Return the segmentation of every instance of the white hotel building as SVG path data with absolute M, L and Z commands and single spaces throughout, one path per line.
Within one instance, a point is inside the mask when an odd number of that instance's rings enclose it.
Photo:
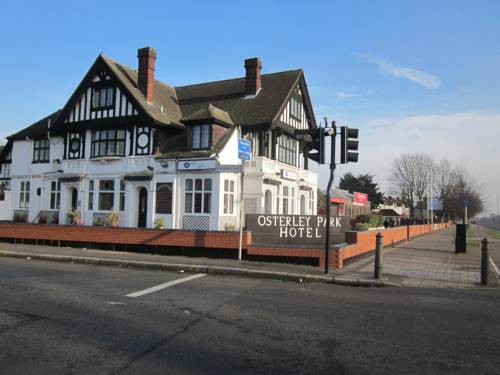
M 244 162 L 244 213 L 316 214 L 317 175 L 303 168 L 303 151 L 307 144 L 306 137 L 300 136 L 297 131 L 317 128 L 303 71 L 301 69 L 261 75 L 261 61 L 257 58 L 245 60 L 246 77 L 179 87 L 172 87 L 154 78 L 156 53 L 151 47 L 138 50 L 138 69 L 134 70 L 100 54 L 63 108 L 9 137 L 6 145 L 0 151 L 0 220 L 70 224 L 67 214 L 72 208 L 80 212 L 83 225 L 103 225 L 107 214 L 112 211 L 119 212 L 119 226 L 153 228 L 158 218 L 164 218 L 165 228 L 205 230 L 231 230 L 239 227 L 240 177 L 240 161 L 238 157 L 238 137 L 252 141 L 252 159 Z

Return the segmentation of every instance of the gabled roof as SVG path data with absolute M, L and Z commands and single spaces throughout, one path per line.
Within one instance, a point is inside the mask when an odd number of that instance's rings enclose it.
M 152 104 L 147 103 L 145 96 L 140 91 L 137 84 L 138 78 L 137 71 L 125 65 L 119 63 L 101 54 L 100 57 L 125 87 L 129 93 L 135 100 L 143 111 L 153 119 L 159 123 L 166 125 L 175 125 L 182 127 L 180 123 L 181 117 L 181 112 L 178 105 L 175 89 L 171 86 L 158 80 L 154 81 L 154 96 Z
M 186 117 L 183 121 L 185 123 L 203 121 L 208 120 L 212 120 L 221 123 L 225 125 L 233 126 L 234 123 L 229 113 L 214 106 L 209 104 L 199 110 Z
M 49 119 L 55 126 L 51 127 L 55 133 L 62 126 L 68 111 L 94 77 L 96 69 L 106 69 L 118 82 L 119 86 L 143 115 L 151 119 L 154 125 L 178 128 L 184 128 L 184 123 L 206 120 L 212 120 L 226 126 L 240 125 L 244 127 L 267 125 L 272 125 L 279 116 L 294 88 L 299 84 L 304 94 L 306 109 L 310 108 L 310 119 L 315 124 L 305 81 L 303 70 L 299 69 L 262 75 L 262 85 L 257 95 L 245 96 L 245 77 L 177 87 L 173 87 L 158 80 L 154 80 L 154 92 L 153 103 L 148 103 L 145 97 L 138 88 L 138 75 L 136 70 L 115 61 L 105 55 L 100 54 L 62 110 L 57 111 L 23 130 L 9 137 L 9 139 L 19 139 L 27 137 L 47 136 L 47 123 Z M 186 136 L 178 133 L 174 138 Z
M 16 133 L 7 137 L 8 140 L 15 140 L 24 139 L 27 137 L 32 138 L 45 137 L 48 135 L 49 125 L 49 119 L 51 127 L 60 114 L 61 110 L 59 110 L 47 116 L 31 125 Z
M 285 101 L 304 72 L 300 69 L 262 75 L 262 87 L 256 96 L 245 97 L 245 77 L 186 86 L 176 87 L 177 98 L 183 117 L 187 118 L 210 104 L 229 113 L 235 124 L 246 126 L 256 126 L 266 124 L 270 124 L 279 113 Z

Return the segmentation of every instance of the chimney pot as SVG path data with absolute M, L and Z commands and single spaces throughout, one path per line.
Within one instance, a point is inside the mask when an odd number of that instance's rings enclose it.
M 245 59 L 245 68 L 246 72 L 245 81 L 245 95 L 256 95 L 261 88 L 261 79 L 262 61 L 257 57 L 253 58 Z
M 155 49 L 149 47 L 146 47 L 138 49 L 138 87 L 142 94 L 145 96 L 148 103 L 152 103 L 154 96 L 154 75 L 155 69 L 156 53 Z

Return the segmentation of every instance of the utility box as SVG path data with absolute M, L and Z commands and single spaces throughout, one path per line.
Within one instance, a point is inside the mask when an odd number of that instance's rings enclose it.
M 467 224 L 457 224 L 456 227 L 455 249 L 455 253 L 466 253 L 467 241 L 467 237 L 466 232 L 467 228 Z

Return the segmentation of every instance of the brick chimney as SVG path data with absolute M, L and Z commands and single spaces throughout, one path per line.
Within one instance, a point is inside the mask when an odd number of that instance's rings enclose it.
M 138 49 L 138 87 L 141 92 L 146 98 L 148 103 L 152 103 L 154 96 L 154 77 L 155 67 L 156 53 L 155 49 L 149 47 L 146 47 Z
M 245 61 L 246 76 L 245 77 L 245 95 L 256 95 L 261 88 L 261 77 L 262 63 L 259 57 L 247 59 Z

